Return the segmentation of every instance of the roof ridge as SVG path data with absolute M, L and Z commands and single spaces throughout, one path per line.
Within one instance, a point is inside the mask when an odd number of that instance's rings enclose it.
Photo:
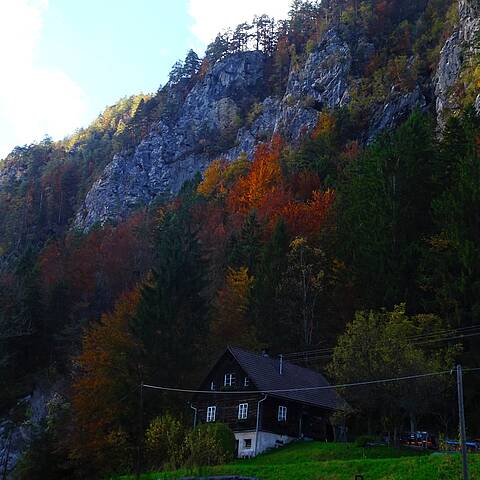
M 255 356 L 261 359 L 269 359 L 274 362 L 276 361 L 280 362 L 280 358 L 276 357 L 272 357 L 268 355 L 264 355 L 260 353 L 250 351 L 240 347 L 234 346 L 228 346 L 227 348 L 233 355 L 232 349 L 238 350 L 244 353 Z M 283 363 L 284 367 L 287 364 L 297 369 L 308 372 L 312 372 L 316 374 L 321 376 L 323 380 L 328 381 L 322 373 L 310 368 L 304 367 L 291 362 L 283 358 Z

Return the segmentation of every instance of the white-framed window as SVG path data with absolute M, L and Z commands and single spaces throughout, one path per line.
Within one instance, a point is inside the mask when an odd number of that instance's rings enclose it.
M 247 419 L 248 413 L 248 403 L 240 403 L 238 409 L 238 419 L 242 420 L 243 419 Z
M 209 422 L 215 422 L 216 416 L 216 406 L 211 406 L 207 407 L 207 414 L 206 421 Z
M 213 391 L 215 390 L 215 385 L 214 381 L 212 381 L 210 386 L 210 390 Z
M 245 377 L 244 380 L 244 387 L 248 387 L 250 385 L 250 381 L 248 377 Z
M 287 407 L 285 406 L 279 406 L 278 409 L 278 421 L 281 422 L 285 422 L 287 419 Z
M 235 383 L 235 374 L 233 373 L 226 373 L 224 377 L 224 386 L 233 386 Z

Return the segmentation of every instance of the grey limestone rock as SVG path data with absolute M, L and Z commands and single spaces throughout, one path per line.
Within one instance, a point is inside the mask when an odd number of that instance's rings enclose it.
M 369 131 L 367 143 L 371 143 L 379 134 L 388 129 L 393 127 L 408 117 L 410 113 L 416 109 L 425 110 L 427 107 L 427 102 L 418 84 L 414 91 L 407 93 L 398 93 L 393 89 L 385 104 L 374 114 Z
M 168 196 L 178 192 L 185 180 L 192 178 L 198 171 L 203 171 L 218 153 L 214 148 L 219 139 L 228 137 L 236 130 L 241 112 L 248 108 L 261 93 L 263 87 L 265 58 L 262 52 L 247 52 L 230 56 L 217 64 L 190 92 L 180 110 L 178 118 L 174 125 L 170 126 L 162 122 L 158 123 L 136 149 L 133 155 L 116 155 L 90 190 L 87 195 L 83 206 L 76 216 L 75 227 L 86 231 L 96 224 L 103 224 L 109 221 L 123 218 L 136 207 L 149 204 L 159 195 Z
M 480 7 L 477 0 L 458 0 L 459 22 L 458 28 L 447 40 L 441 51 L 439 63 L 434 81 L 435 85 L 436 106 L 437 120 L 440 130 L 444 128 L 449 112 L 453 112 L 459 108 L 459 103 L 452 90 L 458 81 L 466 58 L 470 55 L 478 53 L 479 49 L 477 40 L 480 29 Z
M 332 109 L 343 105 L 348 99 L 348 76 L 351 66 L 351 55 L 349 47 L 334 29 L 326 32 L 320 43 L 310 54 L 303 68 L 291 70 L 284 97 L 280 99 L 265 95 L 265 55 L 260 52 L 245 52 L 232 55 L 216 63 L 203 80 L 197 83 L 189 93 L 179 111 L 176 121 L 168 125 L 162 121 L 156 124 L 147 137 L 136 149 L 133 155 L 117 154 L 89 191 L 82 207 L 77 213 L 74 225 L 77 229 L 86 231 L 96 224 L 102 224 L 124 218 L 137 207 L 147 205 L 160 196 L 168 197 L 178 192 L 184 182 L 205 169 L 214 158 L 223 157 L 229 160 L 236 159 L 243 151 L 251 159 L 257 145 L 270 139 L 275 132 L 281 133 L 288 141 L 297 141 L 316 124 L 319 110 Z M 240 125 L 252 108 L 256 108 L 257 115 L 246 125 Z M 223 144 L 220 139 L 231 139 L 231 145 Z
M 295 141 L 315 126 L 318 116 L 318 112 L 324 109 L 334 109 L 348 104 L 348 76 L 350 72 L 352 61 L 350 48 L 335 29 L 327 31 L 319 44 L 309 56 L 304 67 L 300 71 L 292 70 L 290 75 L 277 122 L 276 129 L 284 134 L 288 140 Z

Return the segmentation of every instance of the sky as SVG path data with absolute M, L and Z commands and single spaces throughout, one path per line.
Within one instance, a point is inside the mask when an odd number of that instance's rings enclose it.
M 122 97 L 134 94 L 155 92 L 167 79 L 171 67 L 176 60 L 184 58 L 189 49 L 193 48 L 200 54 L 219 31 L 252 19 L 255 14 L 267 14 L 277 19 L 286 18 L 291 0 L 0 0 L 0 159 L 5 157 L 15 146 L 34 143 L 49 135 L 56 141 L 91 123 L 105 107 L 114 103 Z

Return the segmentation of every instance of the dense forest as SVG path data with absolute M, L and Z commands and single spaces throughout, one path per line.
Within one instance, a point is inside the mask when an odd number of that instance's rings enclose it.
M 456 0 L 334 0 L 318 2 L 293 1 L 289 19 L 278 23 L 265 16 L 218 35 L 201 59 L 191 50 L 184 61 L 174 64 L 168 83 L 152 95 L 131 96 L 110 107 L 89 127 L 58 143 L 51 140 L 15 149 L 0 166 L 0 288 L 0 409 L 21 424 L 32 416 L 21 400 L 38 388 L 55 388 L 44 417 L 35 427 L 29 447 L 16 468 L 17 478 L 90 478 L 134 469 L 138 437 L 144 436 L 137 421 L 138 386 L 143 380 L 156 385 L 196 387 L 213 360 L 230 344 L 254 350 L 268 349 L 271 355 L 310 351 L 314 353 L 289 357 L 294 361 L 321 370 L 338 383 L 447 370 L 458 362 L 468 368 L 479 365 L 480 285 L 480 121 L 473 105 L 480 84 L 475 59 L 464 68 L 458 92 L 459 108 L 440 133 L 432 108 L 416 108 L 406 120 L 372 140 L 366 138 L 366 122 L 393 89 L 408 92 L 417 84 L 428 84 L 435 73 L 441 49 L 459 20 Z M 230 162 L 220 156 L 204 171 L 185 183 L 176 197 L 159 199 L 122 220 L 80 231 L 72 223 L 86 193 L 115 153 L 133 150 L 161 117 L 165 121 L 176 116 L 179 102 L 218 60 L 244 50 L 261 50 L 268 58 L 268 89 L 281 95 L 291 70 L 304 63 L 326 30 L 334 24 L 356 49 L 353 67 L 356 80 L 347 106 L 331 110 L 319 106 L 316 127 L 293 144 L 278 133 L 257 147 L 252 161 L 245 154 Z M 345 420 L 353 433 L 401 428 L 413 418 L 442 433 L 456 435 L 454 377 L 447 380 L 419 382 L 407 390 L 399 386 L 343 392 L 353 408 Z M 168 411 L 171 424 L 191 425 L 187 396 L 155 392 L 146 396 L 144 426 Z M 469 435 L 478 435 L 480 378 L 472 375 L 465 379 Z M 228 135 L 201 147 L 221 151 L 235 139 Z M 248 125 L 260 114 L 258 103 L 238 121 Z M 366 36 L 376 49 L 369 57 L 362 43 Z

